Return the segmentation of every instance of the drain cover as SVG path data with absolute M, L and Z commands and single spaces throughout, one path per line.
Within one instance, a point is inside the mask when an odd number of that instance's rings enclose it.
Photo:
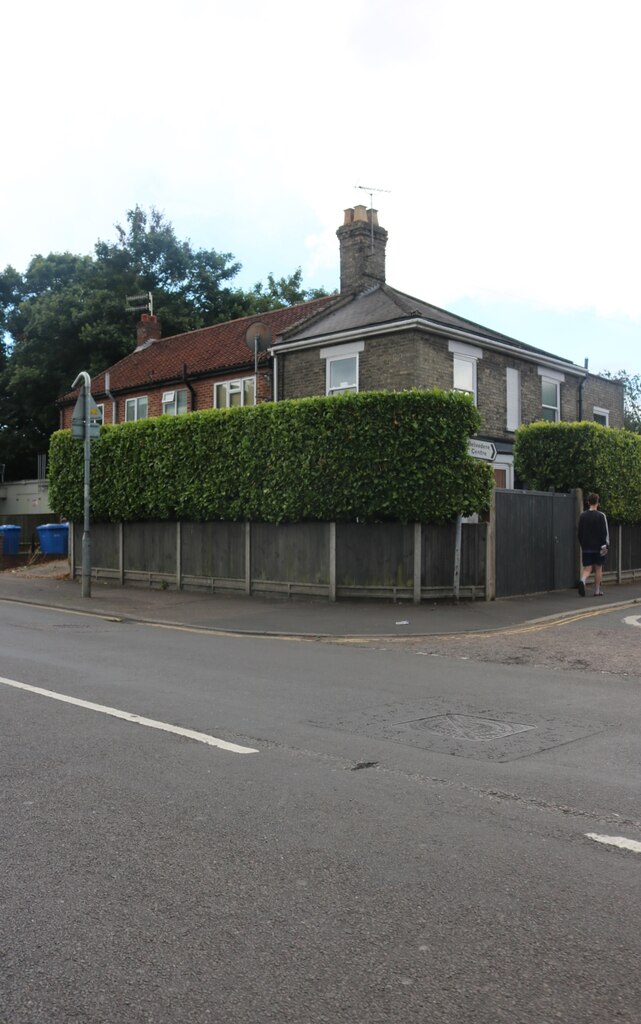
M 527 710 L 528 724 L 513 720 L 520 714 L 514 709 L 479 706 L 445 697 L 436 697 L 427 701 L 404 703 L 393 703 L 350 711 L 343 715 L 322 717 L 311 723 L 317 727 L 343 730 L 352 734 L 385 740 L 420 748 L 430 752 L 480 760 L 503 762 L 534 755 L 602 732 L 602 726 L 586 722 L 573 722 Z
M 444 714 L 413 720 L 399 724 L 430 731 L 446 737 L 471 741 L 492 741 L 502 739 L 535 728 L 531 726 L 462 714 Z

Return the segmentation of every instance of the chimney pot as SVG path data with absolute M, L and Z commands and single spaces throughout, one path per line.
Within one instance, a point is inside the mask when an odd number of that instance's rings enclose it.
M 137 350 L 145 347 L 161 338 L 161 326 L 156 315 L 143 313 L 137 325 L 136 333 L 137 341 Z
M 377 210 L 368 210 L 363 204 L 346 210 L 344 222 L 337 230 L 340 247 L 340 290 L 342 294 L 357 294 L 377 284 L 385 284 L 385 252 L 388 234 L 386 230 L 378 225 Z

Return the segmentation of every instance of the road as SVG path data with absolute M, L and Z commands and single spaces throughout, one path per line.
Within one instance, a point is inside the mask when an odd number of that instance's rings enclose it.
M 621 610 L 527 633 L 355 643 L 241 637 L 111 621 L 3 602 L 0 606 L 0 754 L 2 829 L 0 835 L 0 1021 L 4 1024 L 262 1022 L 538 1024 L 559 1021 L 638 1023 L 641 995 L 638 909 L 641 892 L 639 629 Z M 583 652 L 579 671 L 567 660 L 548 664 L 553 650 Z M 618 836 L 627 850 L 600 840 Z M 166 726 L 203 734 L 192 739 Z

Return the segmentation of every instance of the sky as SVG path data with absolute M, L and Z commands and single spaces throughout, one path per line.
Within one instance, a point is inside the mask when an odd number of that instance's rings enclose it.
M 197 247 L 232 253 L 244 266 L 235 283 L 243 288 L 302 268 L 304 286 L 336 289 L 339 281 L 337 230 L 346 207 L 372 203 L 387 231 L 387 281 L 396 288 L 484 325 L 597 371 L 641 373 L 641 148 L 639 128 L 641 6 L 637 0 L 538 0 L 325 0 L 319 5 L 294 0 L 180 0 L 116 0 L 97 6 L 70 0 L 33 0 L 3 7 L 0 76 L 3 128 L 0 149 L 0 266 L 25 270 L 33 254 L 55 252 L 91 253 L 97 240 L 115 240 L 115 227 L 136 204 L 161 210 L 179 236 Z

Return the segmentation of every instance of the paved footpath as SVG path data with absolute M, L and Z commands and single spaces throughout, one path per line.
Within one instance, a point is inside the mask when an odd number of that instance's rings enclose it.
M 90 598 L 82 598 L 80 580 L 69 580 L 66 561 L 0 572 L 0 601 L 19 601 L 116 618 L 179 624 L 195 628 L 254 634 L 302 635 L 321 638 L 358 637 L 413 638 L 503 630 L 554 618 L 563 620 L 598 609 L 624 608 L 641 602 L 641 580 L 607 587 L 605 598 L 580 597 L 575 589 L 494 601 L 428 602 L 416 605 L 409 602 L 395 603 L 379 600 L 330 602 L 320 599 L 302 599 L 272 598 L 157 589 L 130 585 L 122 587 L 111 581 L 92 581 Z

